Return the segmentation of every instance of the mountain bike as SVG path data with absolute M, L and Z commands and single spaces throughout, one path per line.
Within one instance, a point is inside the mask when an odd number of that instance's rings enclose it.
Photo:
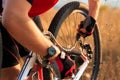
M 76 72 L 72 78 L 64 79 L 65 80 L 96 80 L 98 76 L 100 66 L 101 52 L 100 36 L 98 27 L 97 23 L 95 26 L 94 31 L 92 35 L 85 38 L 77 34 L 77 29 L 80 22 L 81 21 L 83 21 L 88 15 L 88 10 L 89 12 L 87 5 L 86 5 L 83 3 L 77 1 L 73 1 L 66 4 L 57 12 L 52 21 L 49 27 L 48 31 L 42 33 L 46 36 L 45 37 L 49 39 L 57 46 L 74 60 L 76 65 Z M 60 76 L 58 71 L 57 70 L 58 67 L 54 64 L 56 64 L 55 60 L 52 64 L 47 63 L 49 62 L 45 60 L 44 61 L 42 57 L 31 51 L 26 60 L 18 77 L 18 80 L 27 80 L 31 73 L 34 65 L 36 65 L 37 71 L 35 71 L 32 75 L 32 80 L 61 80 L 59 77 Z M 51 73 L 49 76 L 49 72 Z M 52 79 L 51 78 L 52 76 Z

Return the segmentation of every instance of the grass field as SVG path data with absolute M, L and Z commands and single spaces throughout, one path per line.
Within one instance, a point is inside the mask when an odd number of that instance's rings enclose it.
M 102 52 L 102 58 L 100 71 L 99 76 L 99 80 L 120 80 L 120 60 L 119 62 L 120 58 L 120 35 L 119 37 L 120 31 L 120 9 L 116 8 L 112 8 L 112 9 L 108 6 L 102 6 L 100 10 L 100 12 L 98 20 L 98 24 L 100 29 L 101 35 Z M 56 12 L 56 11 L 51 9 L 50 11 L 46 12 L 46 13 L 41 15 L 41 19 L 42 19 L 43 26 L 47 26 L 45 28 L 45 31 L 48 27 L 50 23 L 52 18 Z
M 120 9 L 117 8 L 111 9 L 107 6 L 102 6 L 100 12 L 100 16 L 99 14 L 98 22 L 100 27 L 102 42 L 101 40 L 102 46 L 103 53 L 102 51 L 103 56 L 102 54 L 103 60 L 101 66 L 100 76 L 100 80 L 120 80 L 120 60 L 119 62 L 120 58 L 120 35 L 119 37 L 120 31 L 120 18 L 119 13 L 120 15 Z

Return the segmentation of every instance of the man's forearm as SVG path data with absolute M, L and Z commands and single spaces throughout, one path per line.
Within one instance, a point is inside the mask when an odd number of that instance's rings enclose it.
M 20 0 L 20 1 L 13 0 L 11 1 L 7 0 L 7 5 L 5 5 L 5 6 L 2 17 L 2 22 L 7 31 L 11 34 L 14 39 L 15 39 L 25 47 L 35 52 L 40 54 L 41 55 L 45 56 L 47 53 L 47 51 L 46 51 L 48 47 L 49 47 L 54 44 L 51 43 L 53 42 L 51 42 L 45 38 L 38 28 L 37 27 L 33 21 L 28 15 L 28 11 L 31 7 L 29 3 L 28 5 L 28 2 L 24 0 Z M 25 5 L 26 6 L 21 6 L 21 5 Z M 15 5 L 12 5 L 13 4 Z
M 100 6 L 101 0 L 89 0 L 89 15 L 92 16 L 96 21 L 98 16 Z

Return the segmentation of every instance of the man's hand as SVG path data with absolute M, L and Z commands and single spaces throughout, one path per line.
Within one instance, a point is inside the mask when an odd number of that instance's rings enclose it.
M 63 57 L 62 59 L 60 54 L 56 59 L 56 61 L 58 65 L 61 76 L 62 80 L 64 78 L 72 77 L 72 76 L 75 72 L 75 65 L 74 61 L 69 57 L 71 56 L 65 55 L 64 59 Z
M 96 21 L 93 17 L 89 16 L 88 15 L 84 21 L 81 21 L 80 25 L 78 27 L 78 34 L 84 37 L 86 37 L 92 34 L 94 30 L 94 28 Z

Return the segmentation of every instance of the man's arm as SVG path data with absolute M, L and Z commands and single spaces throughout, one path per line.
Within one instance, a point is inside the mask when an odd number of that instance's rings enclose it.
M 89 15 L 92 16 L 96 21 L 99 13 L 99 11 L 101 0 L 89 0 Z
M 89 15 L 85 20 L 81 22 L 78 28 L 78 33 L 84 37 L 86 37 L 92 34 L 94 30 L 94 26 L 98 17 L 99 10 L 100 6 L 101 0 L 89 0 Z
M 28 15 L 29 9 L 30 11 L 31 5 L 26 1 L 28 0 L 6 0 L 5 9 L 4 7 L 3 15 L 3 19 L 2 17 L 3 21 L 2 22 L 4 26 L 7 30 L 12 36 L 14 38 L 24 46 L 29 49 L 35 52 L 41 54 L 39 55 L 45 56 L 47 53 L 48 46 L 49 47 L 53 45 L 52 42 L 51 42 L 47 39 L 45 38 L 41 32 L 37 27 L 35 23 L 33 21 Z M 57 52 L 57 53 L 61 53 L 60 52 L 56 46 Z M 57 56 L 57 55 L 58 54 L 54 55 Z

